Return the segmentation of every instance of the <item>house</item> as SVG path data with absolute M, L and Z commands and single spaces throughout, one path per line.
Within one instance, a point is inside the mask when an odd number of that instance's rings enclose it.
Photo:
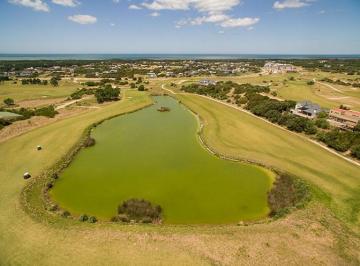
M 312 119 L 317 117 L 318 114 L 322 111 L 321 107 L 317 104 L 315 104 L 310 101 L 301 101 L 303 102 L 298 102 L 295 107 L 295 109 L 292 109 L 291 112 L 296 115 Z
M 346 129 L 351 129 L 353 128 L 359 123 L 360 119 L 360 112 L 356 111 L 340 109 L 331 109 L 329 113 L 329 117 L 328 121 L 334 126 Z
M 199 85 L 206 86 L 212 85 L 216 85 L 217 82 L 212 80 L 205 79 L 200 81 L 199 80 Z
M 154 72 L 151 72 L 147 73 L 148 78 L 157 78 L 157 76 Z

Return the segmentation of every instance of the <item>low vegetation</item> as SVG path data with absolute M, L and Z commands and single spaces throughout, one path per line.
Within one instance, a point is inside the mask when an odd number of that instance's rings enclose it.
M 123 202 L 118 208 L 118 215 L 117 219 L 122 222 L 134 220 L 136 222 L 149 223 L 153 223 L 160 222 L 161 220 L 162 208 L 158 205 L 154 205 L 150 202 L 143 199 L 131 199 Z M 117 218 L 112 218 L 113 222 Z
M 119 100 L 120 90 L 119 88 L 112 88 L 112 86 L 108 84 L 103 87 L 96 90 L 95 92 L 95 96 L 97 100 L 98 103 L 102 103 L 110 101 L 115 101 Z
M 305 203 L 309 201 L 311 196 L 310 191 L 307 185 L 302 181 L 291 176 L 287 174 L 280 174 L 275 181 L 271 190 L 268 195 L 268 201 L 270 209 L 270 216 L 276 218 L 281 217 L 288 213 L 291 209 L 303 207 Z

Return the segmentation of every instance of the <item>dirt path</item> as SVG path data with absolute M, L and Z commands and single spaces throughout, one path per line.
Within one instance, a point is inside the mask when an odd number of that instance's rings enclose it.
M 255 118 L 259 119 L 271 125 L 280 129 L 289 132 L 287 133 L 293 134 L 300 137 L 305 140 L 310 142 L 339 157 L 355 165 L 360 167 L 360 163 L 349 158 L 331 149 L 316 141 L 306 137 L 302 135 L 289 130 L 276 124 L 274 124 L 267 120 L 263 118 L 259 117 L 248 111 L 243 109 L 243 108 L 215 99 L 204 95 L 200 95 L 196 94 L 196 95 L 207 99 L 227 106 L 237 110 L 248 114 Z M 173 91 L 169 89 L 165 88 L 165 84 L 162 84 L 161 88 L 171 93 L 172 94 L 183 94 L 194 95 L 190 93 L 176 93 Z

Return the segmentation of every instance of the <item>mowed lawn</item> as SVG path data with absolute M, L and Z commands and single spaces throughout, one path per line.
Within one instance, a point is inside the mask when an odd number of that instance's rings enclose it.
M 359 224 L 360 196 L 360 167 L 354 165 L 295 134 L 285 131 L 248 114 L 197 95 L 183 94 L 176 95 L 182 102 L 200 115 L 204 121 L 204 135 L 209 146 L 223 154 L 249 160 L 253 160 L 291 173 L 312 183 L 322 189 L 331 199 L 331 205 L 342 218 L 353 224 Z
M 59 85 L 58 87 L 54 87 L 50 85 L 22 85 L 20 80 L 18 80 L 16 85 L 12 82 L 7 81 L 3 83 L 0 83 L 0 105 L 3 105 L 3 100 L 7 98 L 11 98 L 15 100 L 15 102 L 25 100 L 54 98 L 67 97 L 77 89 L 81 86 L 76 83 L 69 81 L 60 81 Z

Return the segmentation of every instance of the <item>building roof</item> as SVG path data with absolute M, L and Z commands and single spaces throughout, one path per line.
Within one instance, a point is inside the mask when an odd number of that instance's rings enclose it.
M 0 119 L 13 119 L 19 117 L 21 117 L 21 115 L 9 112 L 0 112 Z

